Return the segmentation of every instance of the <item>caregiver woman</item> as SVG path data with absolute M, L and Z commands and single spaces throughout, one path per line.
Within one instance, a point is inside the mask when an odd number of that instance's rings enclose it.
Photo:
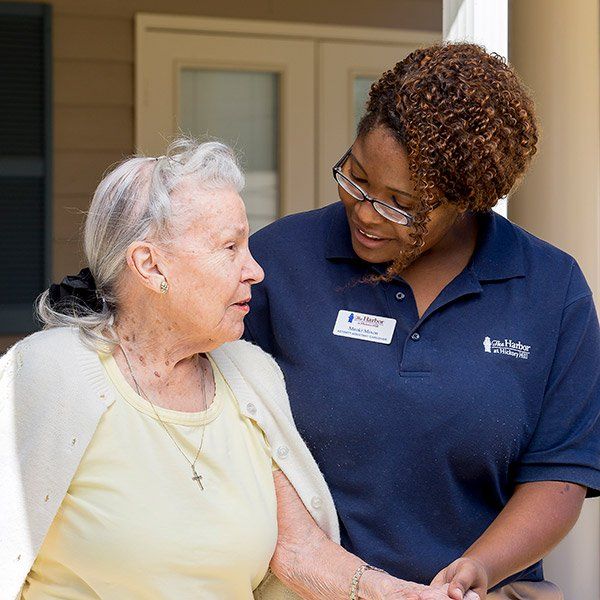
M 560 590 L 544 580 L 541 559 L 576 523 L 585 495 L 596 495 L 600 485 L 600 433 L 599 328 L 590 289 L 575 259 L 514 225 L 490 209 L 522 179 L 536 150 L 537 132 L 533 103 L 510 65 L 477 46 L 463 43 L 437 45 L 415 51 L 375 82 L 354 143 L 333 168 L 341 202 L 314 211 L 285 218 L 253 235 L 250 248 L 268 275 L 255 289 L 245 335 L 273 355 L 284 372 L 296 425 L 314 455 L 330 487 L 339 515 L 343 547 L 397 576 L 420 582 L 451 582 L 449 595 L 459 599 L 468 588 L 487 598 L 561 599 Z M 571 209 L 565 197 L 564 218 Z

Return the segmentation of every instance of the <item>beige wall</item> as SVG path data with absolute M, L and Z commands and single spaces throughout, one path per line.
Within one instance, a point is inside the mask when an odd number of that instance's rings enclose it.
M 542 136 L 538 155 L 528 176 L 509 204 L 509 217 L 532 232 L 572 254 L 580 263 L 596 296 L 600 291 L 600 264 L 599 260 L 600 238 L 600 121 L 599 117 L 600 49 L 599 0 L 578 0 L 575 4 L 562 0 L 513 0 L 511 4 L 510 29 L 510 59 L 534 95 L 542 127 Z
M 216 2 L 205 0 L 50 0 L 53 11 L 54 92 L 54 126 L 53 279 L 58 280 L 68 273 L 76 272 L 81 267 L 80 232 L 82 219 L 93 191 L 103 171 L 112 163 L 134 151 L 133 110 L 134 15 L 140 12 L 317 23 L 441 31 L 442 7 L 441 0 L 281 0 L 223 0 Z M 0 353 L 15 339 L 0 337 Z
M 582 267 L 597 298 L 600 291 L 600 41 L 600 0 L 578 0 L 572 3 L 561 0 L 513 0 L 511 4 L 510 35 L 510 59 L 534 93 L 543 130 L 539 154 L 530 173 L 521 188 L 509 202 L 509 217 L 536 234 L 574 255 Z M 592 600 L 600 599 L 600 507 L 597 500 L 588 500 L 574 529 L 545 561 L 545 576 L 561 585 L 567 599 Z

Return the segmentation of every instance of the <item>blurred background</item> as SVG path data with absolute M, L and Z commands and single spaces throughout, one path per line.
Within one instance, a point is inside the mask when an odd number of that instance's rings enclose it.
M 351 143 L 372 81 L 413 49 L 441 39 L 472 39 L 509 58 L 535 96 L 543 131 L 539 154 L 525 182 L 498 210 L 518 224 L 576 256 L 597 296 L 600 284 L 600 0 L 219 0 L 52 0 L 42 3 L 0 1 L 0 352 L 35 328 L 31 304 L 44 287 L 83 267 L 80 231 L 93 191 L 106 168 L 135 151 L 161 155 L 168 140 L 180 132 L 223 139 L 237 148 L 248 176 L 244 195 L 253 231 L 283 215 L 322 206 L 338 199 L 330 168 Z M 546 562 L 547 577 L 562 585 L 567 599 L 600 600 L 600 508 L 597 500 L 587 502 L 577 527 Z

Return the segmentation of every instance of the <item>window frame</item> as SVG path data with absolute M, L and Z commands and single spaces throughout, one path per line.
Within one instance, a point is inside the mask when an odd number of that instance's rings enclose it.
M 43 239 L 42 243 L 43 253 L 43 265 L 40 279 L 46 288 L 51 281 L 52 261 L 52 174 L 53 170 L 52 139 L 53 134 L 52 107 L 52 6 L 42 3 L 0 2 L 0 15 L 39 16 L 42 21 L 43 69 L 43 139 L 43 156 L 13 156 L 0 153 L 0 176 L 5 177 L 16 176 L 41 178 L 43 188 Z M 32 304 L 30 303 L 0 304 L 0 335 L 27 334 L 39 329 Z

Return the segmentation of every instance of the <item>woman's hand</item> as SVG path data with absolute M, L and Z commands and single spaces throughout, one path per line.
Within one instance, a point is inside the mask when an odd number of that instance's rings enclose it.
M 432 585 L 447 584 L 447 596 L 453 600 L 462 600 L 467 598 L 467 593 L 471 590 L 477 594 L 481 600 L 485 600 L 487 594 L 488 584 L 488 575 L 484 566 L 480 561 L 472 557 L 464 557 L 457 559 L 447 567 L 438 573 L 432 582 Z
M 577 521 L 586 493 L 584 486 L 567 482 L 553 481 L 541 481 L 518 484 L 512 496 L 502 511 L 485 531 L 462 556 L 444 569 L 434 578 L 433 583 L 449 583 L 449 595 L 452 600 L 461 600 L 465 591 L 471 588 L 484 600 L 488 589 L 500 583 L 513 574 L 521 571 L 541 559 L 564 537 Z
M 271 563 L 271 569 L 285 585 L 307 600 L 348 600 L 353 573 L 365 562 L 326 537 L 310 515 L 293 487 L 281 471 L 275 471 L 274 478 L 277 499 L 278 521 L 278 541 Z M 451 600 L 447 593 L 448 585 L 427 586 L 398 579 L 386 573 L 369 569 L 363 573 L 358 586 L 358 599 L 363 600 Z M 478 600 L 473 596 L 465 595 L 465 600 Z
M 428 588 L 426 586 L 398 579 L 385 572 L 382 572 L 369 570 L 364 573 L 360 581 L 359 590 L 359 600 L 421 600 L 421 593 Z M 446 600 L 449 598 L 445 594 L 438 600 Z M 426 600 L 436 600 L 438 599 L 432 598 Z
M 448 584 L 433 584 L 428 586 L 406 581 L 393 577 L 386 573 L 367 571 L 361 579 L 359 598 L 367 600 L 448 600 L 451 598 L 448 594 Z M 479 600 L 478 596 L 472 591 L 464 594 L 464 600 Z

